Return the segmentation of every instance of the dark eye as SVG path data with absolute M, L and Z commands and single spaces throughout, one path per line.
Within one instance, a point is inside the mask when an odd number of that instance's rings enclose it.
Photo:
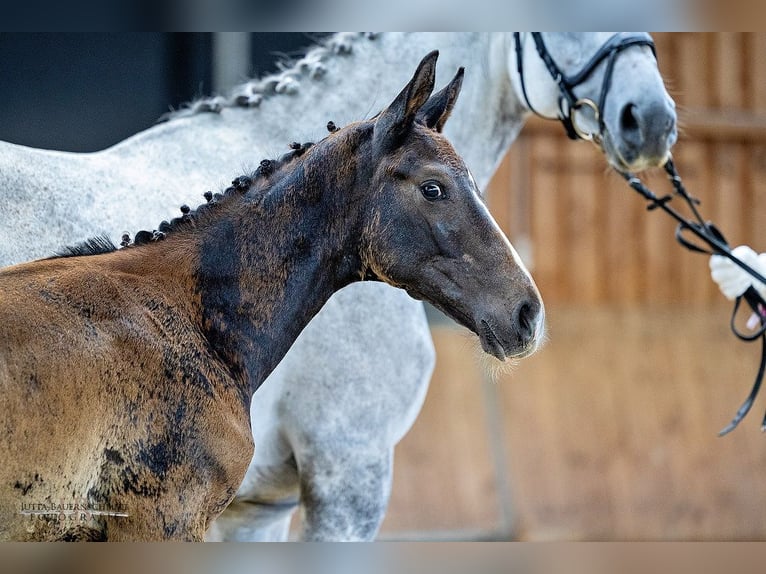
M 439 183 L 432 181 L 427 181 L 420 186 L 421 192 L 426 199 L 431 201 L 438 200 L 446 198 L 446 195 L 442 189 Z

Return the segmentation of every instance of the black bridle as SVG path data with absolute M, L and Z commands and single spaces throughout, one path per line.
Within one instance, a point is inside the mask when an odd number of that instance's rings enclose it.
M 672 159 L 668 159 L 664 168 L 674 188 L 674 194 L 658 197 L 633 174 L 626 172 L 620 172 L 630 186 L 648 201 L 647 210 L 661 209 L 678 222 L 675 237 L 682 246 L 692 251 L 709 255 L 720 255 L 726 257 L 757 280 L 766 284 L 766 278 L 734 255 L 724 237 L 712 222 L 703 220 L 697 208 L 700 202 L 688 194 L 683 185 L 680 177 L 677 173 Z M 749 412 L 758 393 L 766 370 L 766 303 L 752 285 L 743 294 L 736 299 L 730 321 L 731 330 L 741 341 L 752 342 L 761 338 L 761 357 L 758 371 L 750 393 L 737 412 L 730 424 L 718 433 L 720 437 L 733 430 Z M 735 322 L 739 308 L 744 299 L 759 319 L 761 327 L 756 331 L 749 334 L 742 333 L 736 326 Z M 669 205 L 673 197 L 680 197 L 690 209 L 692 217 L 686 218 Z M 697 237 L 704 245 L 689 240 L 685 235 L 689 233 Z M 761 425 L 762 431 L 766 431 L 766 414 Z
M 652 38 L 646 33 L 618 33 L 611 36 L 579 71 L 570 75 L 564 74 L 547 50 L 541 34 L 533 31 L 532 36 L 539 56 L 559 88 L 559 119 L 571 139 L 583 139 L 601 146 L 605 129 L 603 113 L 611 83 L 614 66 L 618 53 L 632 46 L 649 46 L 656 59 L 656 51 Z M 617 170 L 625 179 L 630 187 L 643 196 L 648 201 L 647 210 L 660 209 L 670 215 L 678 224 L 675 235 L 677 241 L 684 247 L 692 251 L 709 255 L 720 255 L 728 258 L 758 281 L 766 284 L 766 278 L 734 255 L 724 237 L 714 224 L 702 218 L 697 208 L 700 202 L 686 191 L 671 159 L 663 165 L 674 190 L 673 194 L 658 197 L 632 173 Z M 729 425 L 719 432 L 720 437 L 733 430 L 749 412 L 760 389 L 766 370 L 766 303 L 754 287 L 750 286 L 735 302 L 730 321 L 731 330 L 741 341 L 752 342 L 761 338 L 761 357 L 758 371 L 751 390 Z M 576 96 L 574 89 L 591 76 L 598 65 L 606 59 L 606 68 L 598 102 Z M 759 319 L 761 327 L 749 335 L 742 332 L 736 327 L 736 318 L 743 299 Z M 515 32 L 514 36 L 518 70 L 523 96 L 529 109 L 538 116 L 545 117 L 535 110 L 528 98 L 523 69 L 523 45 L 520 33 Z M 579 128 L 575 116 L 576 112 L 584 107 L 592 109 L 598 124 L 598 133 L 588 133 Z M 669 205 L 674 196 L 681 198 L 691 211 L 691 216 L 686 218 Z M 694 235 L 702 244 L 693 242 L 687 238 L 688 233 Z M 760 428 L 766 432 L 766 414 Z
M 585 65 L 577 72 L 569 75 L 565 74 L 556 63 L 548 50 L 540 32 L 531 33 L 538 54 L 552 77 L 558 85 L 560 93 L 559 102 L 559 119 L 565 128 L 567 135 L 572 139 L 583 139 L 600 145 L 605 129 L 603 117 L 607 96 L 610 88 L 614 65 L 618 54 L 631 46 L 649 46 L 656 58 L 654 42 L 649 34 L 644 32 L 622 32 L 614 34 L 602 45 Z M 588 98 L 578 98 L 574 92 L 575 88 L 585 81 L 606 58 L 607 62 L 598 103 Z M 535 110 L 528 98 L 523 66 L 523 44 L 520 32 L 514 32 L 514 37 L 518 72 L 523 96 L 528 107 L 532 112 L 542 117 L 546 117 Z M 597 134 L 586 132 L 578 127 L 575 115 L 581 108 L 589 108 L 593 111 L 599 130 Z

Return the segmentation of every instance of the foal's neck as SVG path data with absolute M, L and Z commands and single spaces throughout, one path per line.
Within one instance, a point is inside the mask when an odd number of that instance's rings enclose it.
M 364 235 L 361 223 L 365 203 L 356 192 L 372 177 L 371 163 L 360 158 L 370 146 L 360 132 L 366 129 L 362 126 L 342 135 L 332 135 L 309 150 L 301 160 L 284 175 L 276 174 L 274 186 L 255 186 L 239 197 L 228 198 L 218 207 L 211 209 L 188 229 L 172 233 L 155 245 L 167 244 L 171 251 L 191 244 L 196 253 L 190 271 L 200 303 L 200 328 L 218 355 L 222 357 L 250 396 L 282 358 L 302 330 L 336 290 L 362 277 L 364 265 L 360 255 Z

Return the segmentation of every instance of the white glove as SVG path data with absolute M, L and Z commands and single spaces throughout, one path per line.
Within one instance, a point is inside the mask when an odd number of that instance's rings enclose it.
M 716 282 L 725 297 L 732 300 L 744 293 L 749 286 L 753 285 L 762 297 L 766 298 L 766 285 L 757 280 L 726 257 L 718 255 L 712 255 L 709 261 L 712 279 Z M 766 253 L 758 255 L 754 250 L 747 246 L 741 245 L 732 250 L 733 254 L 754 270 L 766 276 Z

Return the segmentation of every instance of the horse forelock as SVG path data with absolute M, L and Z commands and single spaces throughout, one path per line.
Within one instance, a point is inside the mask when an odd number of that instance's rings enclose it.
M 296 60 L 285 59 L 277 63 L 279 72 L 252 79 L 233 88 L 227 96 L 219 95 L 197 99 L 184 105 L 181 109 L 172 111 L 162 116 L 159 121 L 171 120 L 208 112 L 219 113 L 225 108 L 249 108 L 258 107 L 264 99 L 279 94 L 295 94 L 300 90 L 302 82 L 307 79 L 314 80 L 321 78 L 326 72 L 325 62 L 332 57 L 352 54 L 354 43 L 360 39 L 374 40 L 378 35 L 374 33 L 358 33 L 344 32 L 335 34 L 308 50 L 303 56 Z

